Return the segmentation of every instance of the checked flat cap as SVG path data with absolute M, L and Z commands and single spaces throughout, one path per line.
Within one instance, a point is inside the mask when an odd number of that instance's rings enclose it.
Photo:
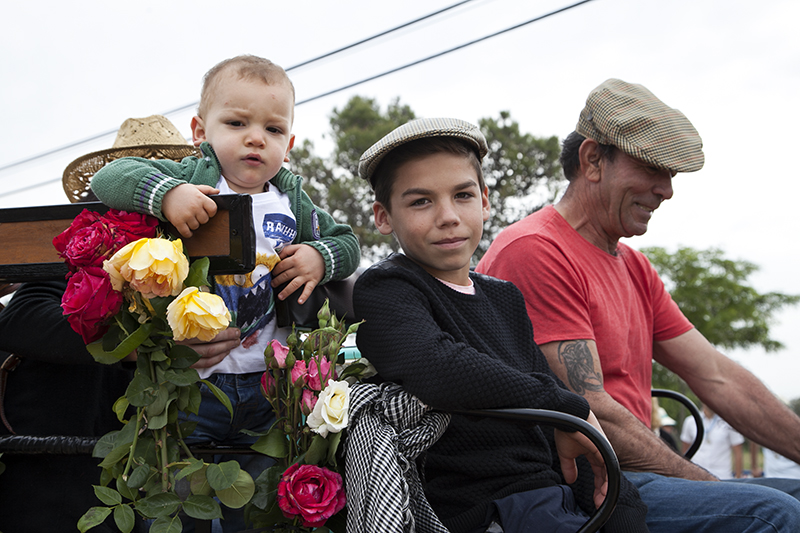
M 453 137 L 465 140 L 472 144 L 481 159 L 488 153 L 488 146 L 485 138 L 478 127 L 468 122 L 462 120 L 449 118 L 430 118 L 411 121 L 397 128 L 385 136 L 364 152 L 360 159 L 358 170 L 360 177 L 368 181 L 373 185 L 373 175 L 383 158 L 391 151 L 404 144 L 414 140 L 433 137 Z
M 666 105 L 642 85 L 628 83 L 618 79 L 609 79 L 590 92 L 576 127 L 577 132 L 600 143 L 613 145 L 632 157 L 645 161 L 659 168 L 668 169 L 674 173 L 699 171 L 704 165 L 702 140 L 693 125 L 681 112 Z

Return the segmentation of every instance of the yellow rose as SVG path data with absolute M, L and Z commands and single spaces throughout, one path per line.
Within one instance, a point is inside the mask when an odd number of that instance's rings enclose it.
M 186 287 L 179 296 L 167 306 L 167 320 L 173 332 L 174 339 L 178 341 L 191 338 L 196 338 L 205 342 L 212 340 L 217 334 L 228 327 L 231 317 L 229 312 L 222 298 L 217 295 L 200 291 L 195 287 Z
M 147 298 L 176 295 L 183 289 L 183 282 L 189 272 L 189 263 L 182 251 L 182 244 L 180 240 L 171 241 L 161 238 L 143 238 L 125 246 L 104 263 L 103 268 L 109 273 L 114 290 L 121 291 L 126 281 L 131 287 Z

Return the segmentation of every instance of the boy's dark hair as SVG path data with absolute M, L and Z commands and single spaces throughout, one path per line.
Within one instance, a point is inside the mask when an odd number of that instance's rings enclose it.
M 579 149 L 586 137 L 574 131 L 566 137 L 562 143 L 562 150 L 559 160 L 565 176 L 568 181 L 572 181 L 577 175 L 580 166 L 579 153 Z M 602 144 L 598 143 L 600 148 L 601 157 L 610 162 L 614 161 L 616 154 L 616 147 L 612 145 Z
M 224 60 L 212 67 L 204 76 L 200 102 L 197 115 L 203 117 L 214 90 L 220 79 L 222 74 L 230 70 L 240 79 L 249 80 L 259 80 L 269 85 L 278 85 L 285 82 L 290 88 L 294 99 L 295 91 L 292 83 L 284 69 L 270 60 L 253 55 L 242 55 Z
M 390 213 L 391 209 L 390 202 L 393 184 L 397 176 L 397 171 L 403 164 L 420 158 L 439 153 L 448 153 L 462 156 L 468 159 L 476 172 L 480 189 L 484 190 L 485 184 L 480 158 L 475 149 L 470 143 L 454 137 L 441 136 L 417 139 L 406 143 L 394 149 L 384 156 L 374 173 L 373 184 L 375 195 L 375 200 L 383 205 Z

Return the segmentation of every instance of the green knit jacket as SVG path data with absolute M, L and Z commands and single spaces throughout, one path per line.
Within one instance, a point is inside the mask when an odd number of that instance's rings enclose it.
M 161 210 L 164 195 L 176 186 L 186 183 L 215 187 L 221 174 L 221 166 L 211 146 L 205 141 L 200 147 L 204 157 L 186 157 L 180 162 L 169 160 L 154 160 L 132 157 L 118 159 L 108 164 L 95 174 L 91 182 L 92 190 L 102 202 L 113 208 L 155 215 L 162 221 L 166 220 Z M 302 189 L 302 178 L 282 167 L 269 183 L 289 196 L 291 209 L 297 222 L 297 235 L 293 243 L 312 245 L 322 256 L 325 263 L 325 274 L 321 282 L 344 279 L 355 271 L 360 261 L 360 248 L 357 238 L 349 225 L 336 223 L 330 215 L 315 205 Z

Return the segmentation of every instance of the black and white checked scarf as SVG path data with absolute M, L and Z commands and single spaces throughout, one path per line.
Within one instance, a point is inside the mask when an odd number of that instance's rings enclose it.
M 348 510 L 347 533 L 448 533 L 433 511 L 424 494 L 415 461 L 418 456 L 436 442 L 444 432 L 450 420 L 449 414 L 432 411 L 419 400 L 394 383 L 377 384 L 356 384 L 351 389 L 348 434 L 346 445 L 345 478 Z

